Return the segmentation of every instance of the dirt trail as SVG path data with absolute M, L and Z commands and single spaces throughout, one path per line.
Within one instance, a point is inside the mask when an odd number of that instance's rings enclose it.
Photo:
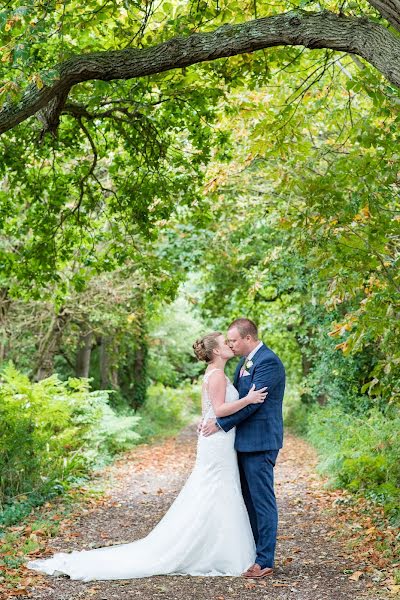
M 140 597 L 147 600 L 165 599 L 178 600 L 231 600 L 244 597 L 248 600 L 286 599 L 311 600 L 350 600 L 394 598 L 384 594 L 369 580 L 362 577 L 359 581 L 349 579 L 350 573 L 363 567 L 346 550 L 346 543 L 336 538 L 335 521 L 326 512 L 326 495 L 321 480 L 315 473 L 315 455 L 304 441 L 288 434 L 275 469 L 280 522 L 275 576 L 258 582 L 247 581 L 242 578 L 163 576 L 141 579 L 84 583 L 71 580 L 65 576 L 54 578 L 34 573 L 29 590 L 34 600 L 110 600 L 114 598 L 126 600 Z M 176 438 L 157 444 L 137 447 L 107 469 L 101 477 L 106 489 L 106 495 L 102 503 L 84 507 L 75 514 L 73 524 L 52 539 L 45 555 L 50 555 L 55 551 L 68 551 L 128 542 L 146 535 L 161 518 L 181 488 L 193 465 L 195 455 L 196 435 L 195 426 L 189 426 Z

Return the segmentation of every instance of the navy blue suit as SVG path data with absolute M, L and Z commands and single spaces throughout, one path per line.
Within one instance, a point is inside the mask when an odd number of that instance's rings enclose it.
M 248 512 L 256 545 L 257 553 L 255 562 L 263 568 L 273 567 L 277 533 L 278 517 L 274 488 L 274 475 L 273 471 L 278 453 L 283 443 L 283 429 L 282 406 L 285 384 L 285 369 L 279 357 L 269 348 L 263 344 L 252 358 L 253 365 L 248 369 L 249 375 L 239 376 L 244 359 L 240 361 L 235 373 L 234 384 L 241 398 L 247 395 L 252 385 L 257 389 L 268 386 L 268 395 L 263 403 L 249 405 L 232 415 L 218 418 L 217 422 L 224 431 L 228 431 L 236 425 L 235 447 L 237 451 L 243 496 Z

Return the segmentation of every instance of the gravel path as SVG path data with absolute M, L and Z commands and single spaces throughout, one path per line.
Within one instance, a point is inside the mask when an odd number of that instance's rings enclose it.
M 29 590 L 34 600 L 110 600 L 114 598 L 125 600 L 136 598 L 174 600 L 231 600 L 244 597 L 248 600 L 286 599 L 311 600 L 350 600 L 394 598 L 383 594 L 371 581 L 363 577 L 358 581 L 349 579 L 351 572 L 362 568 L 357 559 L 346 551 L 345 541 L 336 539 L 335 521 L 326 510 L 326 499 L 322 481 L 315 473 L 315 454 L 304 441 L 287 434 L 284 448 L 280 453 L 275 471 L 280 519 L 275 577 L 255 582 L 237 578 L 162 576 L 142 579 L 81 583 L 64 576 L 55 578 L 33 573 Z M 68 523 L 47 549 L 45 556 L 61 550 L 85 549 L 128 542 L 146 535 L 160 519 L 178 493 L 193 466 L 195 455 L 196 435 L 195 426 L 191 425 L 183 430 L 179 436 L 158 444 L 140 446 L 129 452 L 102 473 L 101 483 L 107 492 L 100 503 L 84 504 Z

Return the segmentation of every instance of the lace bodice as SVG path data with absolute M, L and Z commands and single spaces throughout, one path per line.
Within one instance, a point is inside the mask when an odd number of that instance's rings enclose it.
M 211 418 L 215 418 L 215 415 L 211 400 L 208 394 L 208 380 L 210 375 L 215 371 L 220 369 L 215 368 L 205 373 L 203 380 L 202 391 L 202 418 L 205 419 Z M 236 389 L 230 381 L 228 377 L 225 375 L 227 382 L 226 392 L 225 397 L 225 402 L 232 402 L 238 399 L 239 395 Z

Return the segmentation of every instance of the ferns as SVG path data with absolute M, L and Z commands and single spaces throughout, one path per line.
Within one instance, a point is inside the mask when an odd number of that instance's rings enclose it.
M 108 391 L 90 391 L 88 379 L 71 378 L 66 383 L 54 375 L 37 383 L 31 383 L 27 377 L 10 365 L 3 370 L 0 388 L 0 509 L 26 495 L 46 497 L 61 492 L 80 477 L 86 476 L 91 469 L 107 462 L 112 455 L 132 445 L 140 437 L 134 430 L 139 420 L 138 416 L 130 415 L 120 417 L 108 406 Z

